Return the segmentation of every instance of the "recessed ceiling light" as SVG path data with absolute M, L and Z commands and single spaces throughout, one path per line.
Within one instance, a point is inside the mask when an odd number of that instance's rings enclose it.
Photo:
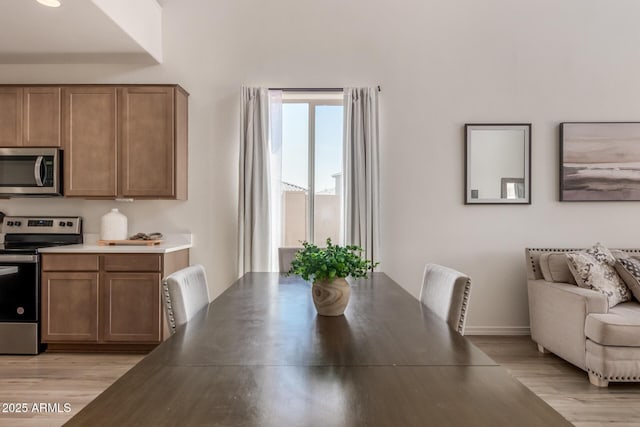
M 37 0 L 37 2 L 43 5 L 50 7 L 59 7 L 61 4 L 62 3 L 58 0 Z

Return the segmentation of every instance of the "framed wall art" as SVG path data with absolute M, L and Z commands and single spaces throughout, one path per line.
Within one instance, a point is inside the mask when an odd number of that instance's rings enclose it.
M 559 197 L 560 201 L 640 201 L 640 122 L 568 122 L 560 124 L 560 182 Z

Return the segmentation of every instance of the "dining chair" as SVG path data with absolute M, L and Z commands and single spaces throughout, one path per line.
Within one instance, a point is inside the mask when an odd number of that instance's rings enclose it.
M 297 252 L 303 249 L 302 247 L 278 247 L 279 265 L 279 270 L 282 274 L 288 272 L 291 268 L 292 261 L 295 259 Z
M 171 333 L 175 333 L 176 329 L 187 322 L 199 311 L 209 304 L 209 294 L 205 271 L 203 265 L 193 265 L 172 273 L 162 281 L 165 311 Z
M 444 266 L 435 264 L 427 264 L 425 268 L 420 296 L 421 303 L 431 310 L 439 317 L 446 321 L 452 328 L 456 330 L 459 334 L 464 335 L 464 330 L 467 310 L 471 287 L 471 281 L 470 277 L 460 272 Z

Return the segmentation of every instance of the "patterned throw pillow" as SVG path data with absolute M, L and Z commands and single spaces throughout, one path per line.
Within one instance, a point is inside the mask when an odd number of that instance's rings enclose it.
M 640 302 L 640 261 L 634 258 L 618 258 L 615 268 L 633 294 L 636 299 Z
M 585 288 L 597 290 L 607 296 L 608 302 L 610 308 L 622 302 L 631 300 L 631 293 L 616 271 L 615 267 L 616 259 L 606 247 L 598 243 L 591 248 L 584 251 L 566 254 L 569 267 L 578 285 Z

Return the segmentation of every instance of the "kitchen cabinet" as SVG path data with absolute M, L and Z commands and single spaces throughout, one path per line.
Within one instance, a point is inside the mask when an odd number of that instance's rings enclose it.
M 10 87 L 0 87 L 0 146 L 10 147 L 15 146 L 48 147 L 61 147 L 61 87 L 46 86 L 24 87 Z
M 174 118 L 173 88 L 159 87 L 156 88 L 128 88 L 122 89 L 120 108 L 121 120 L 121 139 L 120 143 L 121 159 L 120 175 L 122 184 L 121 190 L 123 197 L 137 197 L 151 194 L 168 198 L 174 194 L 174 176 L 176 172 L 174 165 Z
M 117 191 L 117 173 L 116 169 L 117 155 L 117 104 L 116 89 L 111 87 L 71 87 L 64 90 L 64 109 L 65 113 L 64 134 L 64 192 L 65 196 L 98 197 L 116 197 Z
M 187 93 L 178 86 L 158 85 L 154 86 L 105 86 L 65 88 L 64 102 L 65 120 L 65 195 L 69 197 L 166 199 L 187 199 Z
M 23 90 L 23 134 L 22 145 L 33 147 L 61 147 L 61 87 L 25 87 Z
M 152 349 L 168 335 L 161 297 L 161 278 L 189 265 L 189 250 L 185 249 L 162 254 L 129 253 L 125 254 L 112 253 L 94 254 L 42 254 L 42 342 L 48 343 L 49 351 L 144 351 Z
M 42 281 L 42 293 L 43 309 L 41 336 L 42 342 L 62 341 L 98 343 L 98 272 L 43 272 L 41 277 Z
M 22 145 L 22 105 L 23 95 L 22 88 L 8 87 L 2 87 L 0 90 L 0 146 L 18 146 Z
M 37 147 L 61 147 L 64 151 L 64 196 L 71 197 L 109 199 L 122 198 L 187 200 L 188 162 L 188 94 L 179 85 L 70 85 L 52 86 L 46 85 L 26 86 L 0 85 L 0 147 L 28 146 Z
M 102 323 L 102 339 L 106 342 L 130 341 L 135 342 L 160 342 L 161 336 L 161 295 L 159 285 L 161 278 L 159 273 L 104 273 L 101 283 L 101 318 L 105 320 Z

